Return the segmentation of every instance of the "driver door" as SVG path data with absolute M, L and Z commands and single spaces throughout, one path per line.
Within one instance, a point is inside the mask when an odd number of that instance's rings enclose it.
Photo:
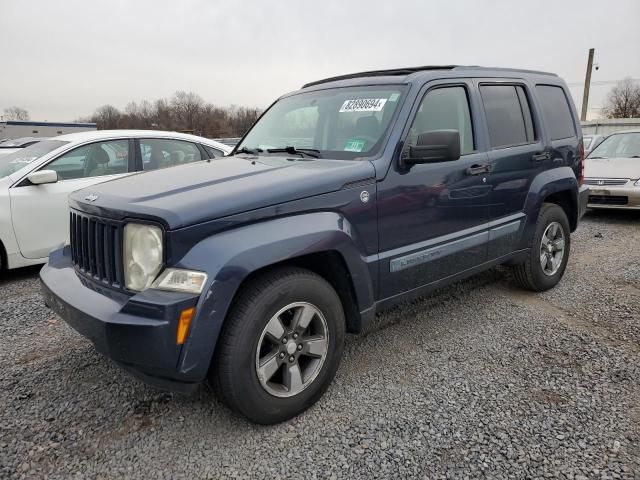
M 129 167 L 133 164 L 132 146 L 133 142 L 127 139 L 96 142 L 81 146 L 65 153 L 43 166 L 38 170 L 55 170 L 58 174 L 58 182 L 38 185 L 31 184 L 27 178 L 10 189 L 12 222 L 21 254 L 26 258 L 34 259 L 45 258 L 52 249 L 66 241 L 68 237 L 69 220 L 68 195 L 72 192 L 105 181 L 123 176 L 133 170 Z

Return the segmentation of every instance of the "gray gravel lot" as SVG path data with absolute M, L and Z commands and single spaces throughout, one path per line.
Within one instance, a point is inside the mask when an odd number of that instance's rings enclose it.
M 50 312 L 40 300 L 36 268 L 7 273 L 0 277 L 0 478 L 284 478 L 291 479 L 354 478 L 640 478 L 640 213 L 588 213 L 574 237 L 568 272 L 556 290 L 534 295 L 511 287 L 507 269 L 498 268 L 381 316 L 365 335 L 349 337 L 339 375 L 325 396 L 309 411 L 285 424 L 269 427 L 254 426 L 228 412 L 205 386 L 191 397 L 163 393 L 137 382 L 95 352 L 91 345 Z

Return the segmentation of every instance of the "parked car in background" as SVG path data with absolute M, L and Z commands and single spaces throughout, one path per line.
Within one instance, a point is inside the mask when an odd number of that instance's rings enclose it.
M 587 156 L 606 138 L 606 135 L 591 134 L 589 135 L 583 135 L 583 143 L 585 151 L 585 156 Z
M 27 147 L 44 140 L 48 138 L 25 137 L 15 139 L 10 139 L 0 142 L 0 156 L 6 155 Z
M 589 185 L 590 190 L 588 204 L 588 208 L 631 209 L 640 209 L 640 130 L 635 131 L 625 131 L 612 134 L 593 150 L 585 162 L 585 184 Z
M 42 141 L 7 155 L 0 157 L 0 267 L 13 268 L 46 262 L 48 252 L 68 238 L 68 208 L 67 197 L 71 192 L 88 186 L 134 173 L 160 169 L 223 156 L 229 152 L 230 148 L 217 142 L 196 136 L 172 132 L 123 130 L 101 130 L 69 134 Z
M 588 190 L 582 187 L 583 149 L 580 125 L 567 85 L 557 75 L 517 70 L 470 67 L 421 67 L 346 75 L 309 84 L 275 101 L 245 136 L 228 159 L 107 182 L 70 195 L 71 244 L 53 252 L 40 274 L 46 303 L 66 321 L 95 344 L 96 348 L 145 381 L 167 388 L 189 392 L 208 376 L 226 405 L 258 423 L 277 423 L 300 413 L 321 397 L 338 370 L 346 332 L 358 333 L 382 310 L 496 265 L 509 264 L 520 286 L 537 292 L 554 287 L 563 276 L 570 255 L 571 237 L 585 208 Z

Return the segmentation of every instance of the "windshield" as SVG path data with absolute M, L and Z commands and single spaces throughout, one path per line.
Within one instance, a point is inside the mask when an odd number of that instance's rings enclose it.
M 298 150 L 311 149 L 317 157 L 339 159 L 352 159 L 375 156 L 383 145 L 388 131 L 402 98 L 404 87 L 395 85 L 336 88 L 299 94 L 284 98 L 275 103 L 262 117 L 235 150 L 247 149 L 261 154 L 276 153 L 268 150 L 284 151 L 289 154 L 293 154 Z
M 0 156 L 0 178 L 3 178 L 17 171 L 37 159 L 69 142 L 67 142 L 56 140 L 49 140 L 36 143 L 30 146 L 15 152 Z
M 591 152 L 588 158 L 613 158 L 617 157 L 630 158 L 640 158 L 640 132 L 633 132 L 631 133 L 627 133 L 613 134 L 607 138 Z

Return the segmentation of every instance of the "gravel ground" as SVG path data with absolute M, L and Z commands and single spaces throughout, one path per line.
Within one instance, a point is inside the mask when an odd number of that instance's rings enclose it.
M 0 406 L 0 478 L 276 478 L 299 479 L 332 478 L 596 478 L 640 478 L 640 214 L 603 212 L 588 214 L 573 238 L 573 251 L 567 273 L 558 288 L 540 295 L 512 288 L 507 270 L 498 268 L 382 315 L 365 335 L 349 337 L 338 376 L 325 396 L 311 410 L 286 423 L 270 427 L 254 426 L 228 412 L 205 386 L 191 397 L 164 393 L 138 383 L 96 353 L 89 343 L 49 312 L 38 296 L 37 268 L 13 272 L 0 277 Z

